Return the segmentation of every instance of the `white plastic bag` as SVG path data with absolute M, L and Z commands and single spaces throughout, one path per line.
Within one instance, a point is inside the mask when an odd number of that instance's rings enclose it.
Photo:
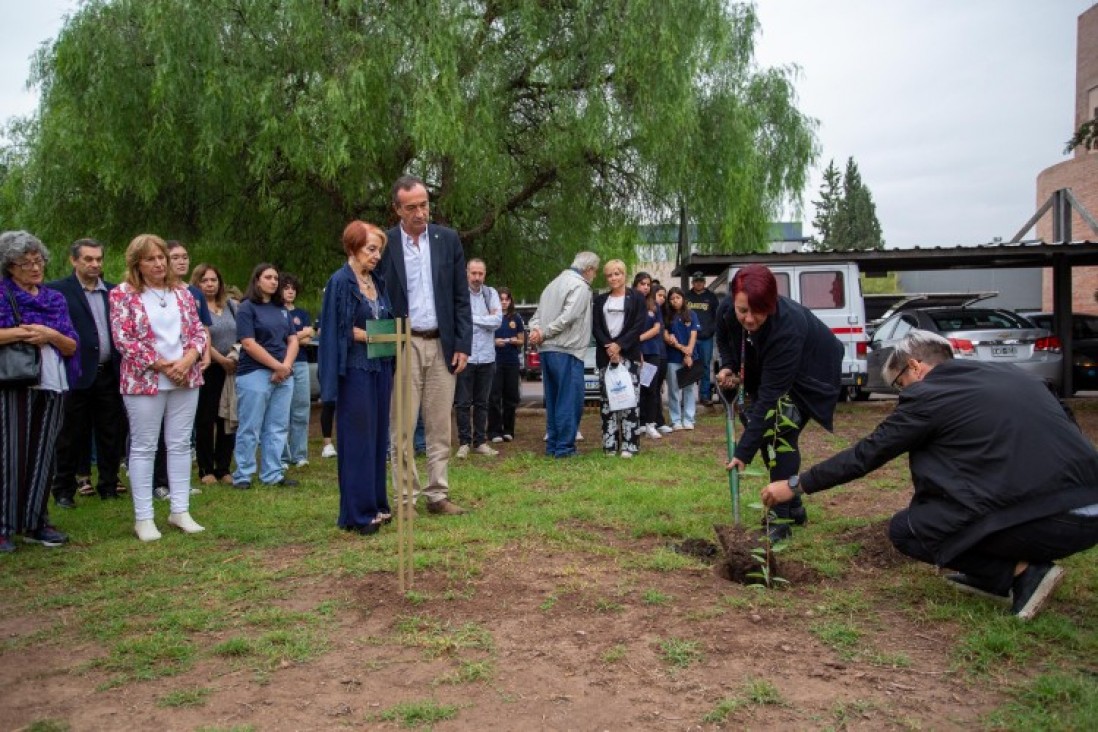
M 632 409 L 637 407 L 637 396 L 632 381 L 631 375 L 627 366 L 620 364 L 610 364 L 604 371 L 604 382 L 610 411 L 620 411 Z

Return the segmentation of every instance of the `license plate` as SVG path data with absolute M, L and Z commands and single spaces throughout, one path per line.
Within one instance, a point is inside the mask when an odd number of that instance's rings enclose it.
M 991 355 L 994 357 L 1012 357 L 1016 355 L 1016 346 L 991 346 Z
M 585 379 L 585 388 L 588 390 L 597 390 L 599 386 L 599 382 L 597 378 L 593 378 L 589 379 Z

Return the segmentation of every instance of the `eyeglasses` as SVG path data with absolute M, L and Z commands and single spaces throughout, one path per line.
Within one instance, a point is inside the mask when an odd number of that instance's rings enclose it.
M 33 269 L 37 269 L 44 270 L 46 264 L 44 259 L 37 259 L 33 260 L 27 260 L 23 262 L 15 262 L 14 265 L 24 271 L 29 271 Z
M 904 366 L 896 376 L 891 383 L 891 387 L 897 391 L 901 391 L 903 387 L 899 385 L 899 381 L 902 376 L 910 369 L 910 362 Z

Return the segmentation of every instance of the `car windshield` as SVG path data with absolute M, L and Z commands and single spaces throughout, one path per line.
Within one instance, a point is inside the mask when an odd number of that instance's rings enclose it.
M 928 311 L 927 314 L 940 332 L 979 330 L 1014 329 L 1024 329 L 1032 327 L 1025 320 L 1007 311 L 983 309 L 945 309 Z

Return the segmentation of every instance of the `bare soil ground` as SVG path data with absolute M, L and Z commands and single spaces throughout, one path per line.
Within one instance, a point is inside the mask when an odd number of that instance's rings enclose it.
M 73 730 L 251 728 L 262 730 L 396 729 L 400 723 L 381 720 L 378 714 L 398 703 L 431 700 L 460 707 L 454 719 L 433 723 L 436 730 L 653 730 L 736 729 L 969 730 L 1007 698 L 995 679 L 971 679 L 954 669 L 951 653 L 964 622 L 929 621 L 907 594 L 896 598 L 894 588 L 933 568 L 914 568 L 892 550 L 883 533 L 883 518 L 907 502 L 907 492 L 855 490 L 813 496 L 810 512 L 823 503 L 834 513 L 875 520 L 844 538 L 859 549 L 838 576 L 798 575 L 786 591 L 771 593 L 730 583 L 707 565 L 672 571 L 630 570 L 626 575 L 617 563 L 522 542 L 506 548 L 473 579 L 428 572 L 417 574 L 416 589 L 421 596 L 450 599 L 421 606 L 399 596 L 394 576 L 298 581 L 284 604 L 305 609 L 329 599 L 339 608 L 328 631 L 331 648 L 316 660 L 298 665 L 288 662 L 262 679 L 224 659 L 203 660 L 183 675 L 97 690 L 108 677 L 83 665 L 104 652 L 98 647 L 37 646 L 32 657 L 15 650 L 0 656 L 0 729 L 19 729 L 35 719 L 65 719 Z M 491 650 L 454 645 L 435 656 L 401 641 L 399 623 L 417 614 L 460 637 L 461 629 L 479 627 L 491 632 Z M 859 611 L 856 623 L 864 632 L 854 653 L 845 656 L 820 640 L 821 608 L 844 596 L 865 597 L 871 610 Z M 745 697 L 745 684 L 752 680 L 769 682 L 781 697 L 777 704 L 743 703 L 721 723 L 702 721 L 724 699 Z M 674 434 L 674 440 L 712 444 L 715 456 L 724 450 L 723 422 L 709 418 L 696 432 Z M 203 707 L 162 708 L 155 702 L 171 691 L 200 687 L 212 689 Z M 9 638 L 32 633 L 45 625 L 39 616 L 0 617 L 0 637 Z M 695 642 L 696 661 L 678 669 L 667 662 L 664 644 L 670 638 Z M 518 447 L 541 451 L 542 416 L 522 415 Z M 650 549 L 667 542 L 605 529 L 606 545 Z M 489 681 L 444 683 L 460 671 L 463 663 L 491 662 L 493 670 Z M 801 440 L 807 455 L 829 455 L 835 440 L 815 427 Z M 308 547 L 288 546 L 268 557 L 271 563 L 292 565 L 309 553 Z M 847 406 L 885 416 L 890 402 Z M 598 433 L 597 414 L 586 413 L 582 427 L 590 437 Z M 1092 439 L 1098 426 L 1094 412 L 1085 413 L 1085 426 Z M 796 534 L 801 541 L 812 541 L 812 525 Z M 671 600 L 654 604 L 652 591 Z M 590 439 L 583 450 L 599 449 Z

